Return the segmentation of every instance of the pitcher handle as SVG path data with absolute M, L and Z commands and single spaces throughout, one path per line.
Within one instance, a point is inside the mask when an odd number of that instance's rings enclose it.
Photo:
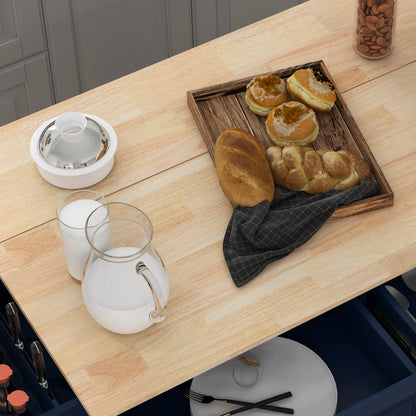
M 162 290 L 158 281 L 154 275 L 146 265 L 140 260 L 136 265 L 136 272 L 140 275 L 144 277 L 149 286 L 151 290 L 155 306 L 157 308 L 150 313 L 150 317 L 153 321 L 158 322 L 162 321 L 167 315 L 167 310 L 163 295 Z

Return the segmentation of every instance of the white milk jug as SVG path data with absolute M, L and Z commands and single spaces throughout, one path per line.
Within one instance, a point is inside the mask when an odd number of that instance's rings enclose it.
M 87 219 L 85 230 L 87 240 L 91 249 L 82 282 L 82 294 L 85 305 L 93 318 L 101 325 L 110 331 L 122 334 L 129 334 L 139 332 L 160 321 L 166 317 L 166 307 L 169 291 L 169 281 L 164 269 L 163 262 L 152 244 L 153 228 L 150 220 L 144 212 L 134 206 L 120 202 L 114 202 L 103 205 L 94 210 Z M 97 226 L 98 219 L 103 219 L 103 209 L 108 217 Z M 109 234 L 111 241 L 108 245 L 108 238 L 101 238 Z M 90 222 L 96 227 L 88 227 Z

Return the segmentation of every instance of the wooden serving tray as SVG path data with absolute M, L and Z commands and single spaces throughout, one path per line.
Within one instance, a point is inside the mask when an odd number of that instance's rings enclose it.
M 310 146 L 314 148 L 333 148 L 334 150 L 345 149 L 362 157 L 372 166 L 373 179 L 379 184 L 382 194 L 338 207 L 332 217 L 344 217 L 392 205 L 394 196 L 392 190 L 353 118 L 323 61 L 322 60 L 271 72 L 285 79 L 297 70 L 310 67 L 319 69 L 334 85 L 337 98 L 333 109 L 329 112 L 316 112 L 320 130 L 317 138 Z M 248 130 L 260 140 L 266 149 L 274 144 L 268 137 L 265 126 L 266 117 L 256 115 L 249 110 L 245 102 L 245 90 L 249 81 L 257 75 L 246 78 L 187 92 L 187 102 L 214 163 L 214 148 L 217 137 L 226 129 L 236 127 Z

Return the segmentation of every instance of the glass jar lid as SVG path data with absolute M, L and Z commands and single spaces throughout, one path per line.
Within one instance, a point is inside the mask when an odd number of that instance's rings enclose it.
M 67 169 L 79 169 L 91 165 L 101 159 L 108 150 L 109 143 L 107 134 L 104 128 L 94 120 L 79 113 L 75 113 L 71 112 L 62 114 L 46 126 L 39 138 L 39 152 L 42 158 L 50 165 L 58 168 Z

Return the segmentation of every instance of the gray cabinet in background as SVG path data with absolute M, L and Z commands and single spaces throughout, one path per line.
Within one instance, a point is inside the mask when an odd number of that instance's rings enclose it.
M 25 58 L 46 50 L 46 43 L 44 38 L 42 13 L 40 1 L 36 0 L 0 0 L 0 68 L 1 68 Z
M 306 0 L 0 0 L 0 125 L 57 102 L 61 101 L 164 59 L 298 4 Z
M 41 53 L 0 70 L 0 125 L 3 125 L 27 115 L 52 105 L 55 101 L 53 95 L 49 73 L 49 64 L 46 53 Z
M 256 21 L 301 3 L 303 0 L 43 0 L 46 31 L 49 46 L 52 74 L 54 82 L 56 100 L 60 101 L 137 70 Z
M 193 38 L 195 46 L 201 44 L 250 24 L 297 5 L 307 0 L 192 0 L 193 28 Z
M 55 102 L 50 74 L 50 70 L 46 42 L 44 34 L 42 10 L 40 0 L 0 0 L 0 126 L 48 106 Z
M 193 46 L 191 32 L 192 23 L 188 0 L 177 0 L 171 1 L 159 0 L 43 0 L 46 31 L 50 51 L 51 67 L 55 88 L 56 100 L 60 101 L 76 94 L 80 93 L 154 63 Z

